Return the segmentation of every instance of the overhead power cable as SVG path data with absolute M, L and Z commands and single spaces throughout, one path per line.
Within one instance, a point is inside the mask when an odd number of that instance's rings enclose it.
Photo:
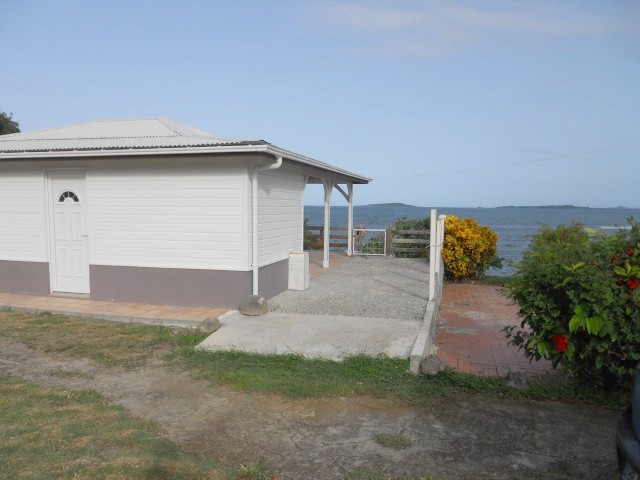
M 383 177 L 374 177 L 374 180 L 395 179 L 418 177 L 445 175 L 472 172 L 500 168 L 520 166 L 556 160 L 607 152 L 624 148 L 640 145 L 640 141 L 635 143 L 627 144 L 610 147 L 602 149 L 588 151 L 550 157 L 534 160 L 527 161 L 493 165 L 463 169 L 445 171 L 397 176 Z

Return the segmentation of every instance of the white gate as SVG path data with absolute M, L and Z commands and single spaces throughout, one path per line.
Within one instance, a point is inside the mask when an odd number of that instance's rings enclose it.
M 354 228 L 353 231 L 353 240 L 352 251 L 354 255 L 377 255 L 382 256 L 386 255 L 386 229 L 376 229 Z

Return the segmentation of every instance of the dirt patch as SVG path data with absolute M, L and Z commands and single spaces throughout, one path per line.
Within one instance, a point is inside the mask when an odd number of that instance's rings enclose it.
M 583 479 L 613 478 L 615 471 L 614 429 L 617 416 L 614 412 L 584 406 L 547 402 L 518 401 L 477 397 L 439 404 L 429 409 L 401 406 L 389 400 L 361 397 L 295 400 L 277 396 L 252 395 L 194 380 L 184 373 L 170 371 L 156 364 L 132 370 L 101 367 L 86 360 L 69 360 L 47 356 L 16 342 L 0 341 L 0 374 L 48 386 L 96 390 L 129 409 L 133 415 L 158 422 L 169 437 L 195 453 L 215 456 L 222 461 L 235 464 L 259 462 L 278 472 L 277 479 L 341 479 L 348 472 L 360 467 L 371 468 L 394 476 L 431 474 L 438 478 L 531 478 L 533 472 L 552 472 Z M 399 433 L 411 440 L 411 444 L 400 450 L 386 448 L 375 441 L 375 434 Z

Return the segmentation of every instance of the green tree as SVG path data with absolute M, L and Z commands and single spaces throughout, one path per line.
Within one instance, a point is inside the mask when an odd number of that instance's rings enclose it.
M 20 132 L 19 123 L 13 119 L 13 114 L 11 113 L 8 114 L 0 110 L 0 135 L 16 133 Z

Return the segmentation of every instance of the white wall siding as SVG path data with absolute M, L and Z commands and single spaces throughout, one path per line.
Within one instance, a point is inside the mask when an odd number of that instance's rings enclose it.
M 302 250 L 303 246 L 303 203 L 304 183 L 303 174 L 283 169 L 259 172 L 258 180 L 258 225 L 259 249 L 258 253 L 260 266 L 266 265 L 288 258 L 289 251 Z
M 46 162 L 35 162 L 31 165 L 0 165 L 0 260 L 29 261 L 48 261 L 47 218 L 44 181 L 44 170 L 80 169 L 86 172 L 88 200 L 89 249 L 90 264 L 170 268 L 185 268 L 247 271 L 251 268 L 252 239 L 251 234 L 251 178 L 245 161 L 236 158 L 224 160 L 164 158 L 159 160 L 122 159 Z M 283 169 L 259 172 L 259 265 L 264 266 L 287 258 L 290 251 L 302 249 L 303 201 L 304 185 L 302 173 Z
M 12 165 L 0 165 L 0 260 L 48 262 L 48 256 L 46 226 L 46 210 L 44 196 L 44 188 L 43 171 L 37 168 Z
M 246 241 L 247 229 L 245 219 L 246 187 L 244 162 L 231 162 L 186 160 L 142 164 L 138 162 L 102 164 L 88 169 L 90 264 L 150 267 L 234 270 L 246 270 Z

